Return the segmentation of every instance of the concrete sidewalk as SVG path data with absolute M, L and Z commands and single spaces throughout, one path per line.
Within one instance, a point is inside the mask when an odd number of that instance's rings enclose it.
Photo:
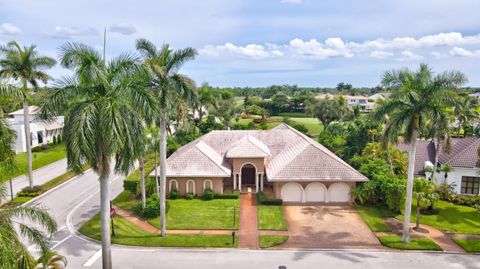
M 34 185 L 41 185 L 67 172 L 68 171 L 67 166 L 67 158 L 60 160 L 47 165 L 37 169 L 33 171 L 33 181 Z M 13 194 L 16 198 L 16 193 L 20 191 L 25 187 L 29 186 L 28 179 L 27 175 L 25 174 L 12 179 Z M 10 185 L 9 181 L 4 182 L 4 183 L 8 191 L 8 197 L 10 197 Z

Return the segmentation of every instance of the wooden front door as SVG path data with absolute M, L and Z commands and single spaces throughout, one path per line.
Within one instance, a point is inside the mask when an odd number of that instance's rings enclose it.
M 252 165 L 248 164 L 244 166 L 243 166 L 241 171 L 242 181 L 242 185 L 255 185 L 255 181 L 256 171 L 255 167 Z

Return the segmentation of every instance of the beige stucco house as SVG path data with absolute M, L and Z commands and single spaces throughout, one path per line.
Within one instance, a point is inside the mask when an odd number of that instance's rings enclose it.
M 239 190 L 243 192 L 251 191 L 255 192 L 264 191 L 277 198 L 281 198 L 285 202 L 303 203 L 307 202 L 336 203 L 352 202 L 350 192 L 356 182 L 366 181 L 367 178 L 323 146 L 295 129 L 284 123 L 270 130 L 232 131 L 213 131 L 184 146 L 170 156 L 167 160 L 167 192 L 175 188 L 183 195 L 190 193 L 201 195 L 206 188 L 210 188 L 216 193 L 222 193 L 233 190 Z

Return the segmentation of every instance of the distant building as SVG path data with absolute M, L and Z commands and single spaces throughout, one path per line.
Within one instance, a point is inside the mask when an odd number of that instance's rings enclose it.
M 357 106 L 359 107 L 361 112 L 370 112 L 373 108 L 374 103 L 370 102 L 368 102 L 369 98 L 365 96 L 361 96 L 341 95 L 321 94 L 314 97 L 317 99 L 324 99 L 328 97 L 329 98 L 333 99 L 340 96 L 344 98 L 347 102 L 348 107 L 353 109 L 353 107 Z
M 473 97 L 479 99 L 480 99 L 480 92 L 474 92 L 476 93 L 472 93 L 467 96 Z
M 63 116 L 59 116 L 50 122 L 45 122 L 37 119 L 37 115 L 39 114 L 39 108 L 35 106 L 29 106 L 30 124 L 30 131 L 31 143 L 32 147 L 53 142 L 53 137 L 61 135 L 63 130 L 64 118 Z M 16 133 L 17 138 L 16 139 L 14 147 L 14 150 L 18 153 L 26 152 L 26 143 L 24 123 L 24 113 L 22 108 L 9 114 L 8 121 L 11 127 Z

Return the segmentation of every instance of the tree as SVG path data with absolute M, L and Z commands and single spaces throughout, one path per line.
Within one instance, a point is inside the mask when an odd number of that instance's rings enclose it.
M 196 102 L 197 102 L 198 117 L 197 121 L 200 122 L 202 121 L 204 114 L 204 108 L 211 106 L 216 107 L 217 107 L 218 92 L 214 91 L 207 83 L 205 83 L 198 89 L 197 94 L 197 98 Z
M 55 60 L 51 58 L 39 55 L 35 45 L 21 47 L 17 42 L 13 41 L 4 46 L 0 46 L 0 77 L 12 79 L 20 83 L 21 86 L 24 118 L 25 139 L 27 156 L 28 178 L 30 187 L 33 187 L 32 160 L 30 129 L 29 102 L 28 102 L 33 91 L 37 89 L 39 81 L 46 83 L 50 78 L 45 70 L 52 67 L 56 64 Z
M 222 99 L 217 102 L 217 108 L 212 110 L 211 114 L 220 118 L 222 121 L 225 128 L 228 129 L 230 126 L 231 121 L 235 116 L 238 112 L 239 109 L 237 108 L 233 98 L 231 99 Z
M 166 236 L 166 216 L 165 212 L 166 186 L 166 130 L 167 114 L 168 110 L 175 106 L 176 103 L 183 102 L 193 104 L 195 96 L 195 82 L 187 76 L 177 72 L 186 62 L 194 59 L 197 54 L 196 50 L 192 48 L 188 48 L 177 50 L 171 49 L 168 44 L 164 44 L 159 50 L 153 43 L 145 39 L 139 39 L 136 43 L 136 47 L 143 57 L 145 67 L 149 70 L 151 77 L 149 81 L 149 88 L 157 98 L 159 106 L 159 116 L 160 146 L 159 152 L 160 160 L 160 203 L 161 235 Z
M 441 147 L 445 153 L 450 153 L 452 149 L 450 133 L 450 123 L 448 109 L 446 108 L 441 108 L 433 111 L 432 118 L 427 125 L 432 134 L 432 138 L 436 140 L 435 147 L 435 153 L 434 162 L 430 179 L 431 180 L 433 179 L 437 171 L 440 152 Z
M 0 268 L 13 269 L 20 268 L 31 269 L 35 268 L 36 263 L 34 258 L 29 252 L 23 238 L 25 238 L 43 252 L 47 252 L 51 246 L 49 238 L 57 229 L 57 225 L 54 219 L 50 216 L 46 210 L 36 206 L 21 206 L 17 207 L 8 207 L 0 208 L 0 221 L 1 225 L 0 232 L 0 251 L 1 255 L 0 262 Z M 0 184 L 0 201 L 6 198 L 7 192 L 4 184 Z
M 67 154 L 68 168 L 80 173 L 85 162 L 89 164 L 99 176 L 102 253 L 102 264 L 104 269 L 112 268 L 110 245 L 110 195 L 109 178 L 112 170 L 118 173 L 127 174 L 133 169 L 135 160 L 137 160 L 143 145 L 142 141 L 144 129 L 143 123 L 152 118 L 158 110 L 156 100 L 145 87 L 145 83 L 148 73 L 141 69 L 138 59 L 134 56 L 129 54 L 123 54 L 108 61 L 91 47 L 77 43 L 67 43 L 60 47 L 61 64 L 74 72 L 74 77 L 64 77 L 59 83 L 59 87 L 49 92 L 45 101 L 41 106 L 41 117 L 47 119 L 60 111 L 65 112 L 64 136 Z
M 47 251 L 46 253 L 42 253 L 42 255 L 36 260 L 37 264 L 36 269 L 61 269 L 66 268 L 67 264 L 67 258 L 53 251 Z
M 433 207 L 439 199 L 439 195 L 435 191 L 435 183 L 434 183 L 423 178 L 418 178 L 414 180 L 414 190 L 413 194 L 416 200 L 416 224 L 415 229 L 420 229 L 420 224 L 419 222 L 421 210 L 423 208 Z
M 476 108 L 478 105 L 477 100 L 468 96 L 464 96 L 457 99 L 457 101 L 454 106 L 453 113 L 456 118 L 457 122 L 457 136 L 460 136 L 460 132 L 463 127 L 464 133 L 464 138 L 466 135 L 466 128 L 473 120 L 478 119 L 480 115 Z
M 277 114 L 283 112 L 288 111 L 290 107 L 290 101 L 287 95 L 283 94 L 277 94 L 272 97 L 273 113 L 273 114 Z
M 344 98 L 338 97 L 340 98 L 331 99 L 327 96 L 325 99 L 315 100 L 307 106 L 307 113 L 319 119 L 322 123 L 325 128 L 327 127 L 330 122 L 339 120 L 348 113 L 349 110 L 346 103 Z
M 416 143 L 420 127 L 424 120 L 430 118 L 434 112 L 446 105 L 453 104 L 452 96 L 451 92 L 455 89 L 463 84 L 467 79 L 462 73 L 454 71 L 446 72 L 434 76 L 432 71 L 426 64 L 421 64 L 419 70 L 414 72 L 407 69 L 399 70 L 394 70 L 385 72 L 382 79 L 382 84 L 386 87 L 390 89 L 391 93 L 389 99 L 380 102 L 373 116 L 382 121 L 387 114 L 390 118 L 385 127 L 384 136 L 389 141 L 398 134 L 398 130 L 403 130 L 403 139 L 411 145 L 408 154 L 409 161 L 408 166 L 406 197 L 404 216 L 403 243 L 409 243 L 409 235 L 413 185 Z

